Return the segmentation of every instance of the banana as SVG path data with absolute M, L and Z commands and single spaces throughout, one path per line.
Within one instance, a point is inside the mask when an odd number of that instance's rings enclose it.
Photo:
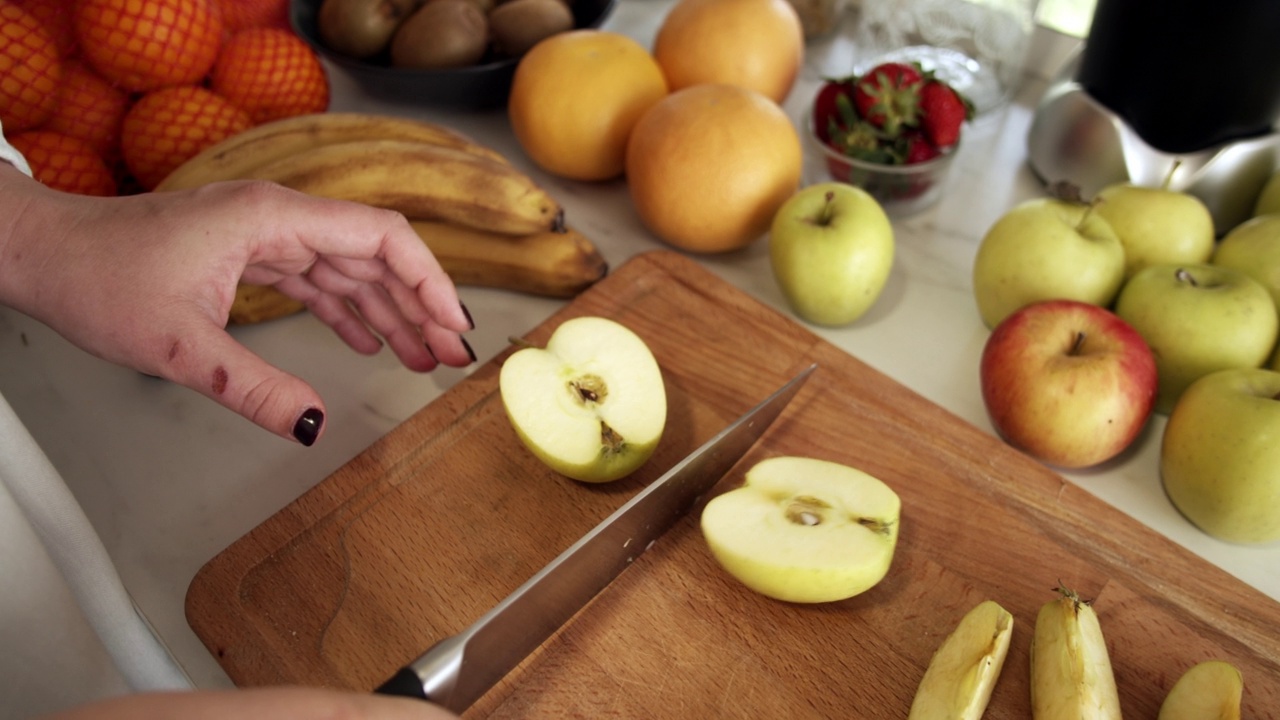
M 1120 720 L 1121 714 L 1116 683 L 1099 621 L 1091 605 L 1083 601 L 1071 590 L 1059 588 L 1060 597 L 1043 605 L 1038 614 L 1031 644 L 1030 662 L 1032 715 L 1035 720 Z
M 984 714 L 1006 658 L 1010 643 L 1014 621 L 1012 614 L 993 601 L 987 600 L 970 610 L 934 654 L 917 690 L 911 706 L 908 720 L 979 720 Z
M 411 224 L 456 285 L 499 288 L 549 297 L 572 297 L 604 277 L 608 271 L 607 263 L 594 244 L 578 231 L 568 228 L 561 232 L 550 231 L 520 236 L 513 236 L 474 230 L 447 223 L 413 220 Z
M 546 232 L 520 236 L 490 233 L 434 221 L 410 221 L 413 227 L 456 285 L 495 288 L 549 297 L 566 298 L 574 296 L 607 274 L 608 265 L 593 243 L 578 231 L 570 228 L 562 232 Z M 293 314 L 305 308 L 301 303 L 270 287 L 240 284 L 230 314 L 232 324 L 253 324 Z
M 496 151 L 474 142 L 460 132 L 438 124 L 398 117 L 359 113 L 329 113 L 325 112 L 284 118 L 259 125 L 232 136 L 206 149 L 179 166 L 157 186 L 156 191 L 187 189 L 218 181 L 241 178 L 260 167 L 307 150 L 339 143 L 375 139 L 413 141 L 457 149 L 506 164 L 506 159 Z
M 453 148 L 410 141 L 384 140 L 363 140 L 324 146 L 293 155 L 247 172 L 246 177 L 272 181 L 312 195 L 359 202 L 398 211 L 410 218 L 439 220 L 491 232 L 520 235 L 563 229 L 563 207 L 531 178 L 510 165 Z

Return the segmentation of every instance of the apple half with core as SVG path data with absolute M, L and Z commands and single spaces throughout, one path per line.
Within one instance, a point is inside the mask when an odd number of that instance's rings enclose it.
M 1257 368 L 1243 368 L 1215 372 L 1198 379 L 1185 392 L 1171 411 L 1163 434 L 1160 456 L 1160 474 L 1166 494 L 1181 514 L 1211 537 L 1240 544 L 1259 544 L 1280 540 L 1280 372 Z
M 772 222 L 769 241 L 771 264 L 776 279 L 789 304 L 798 316 L 807 321 L 824 326 L 845 325 L 858 319 L 872 306 L 885 287 L 894 258 L 894 238 L 891 223 L 876 199 L 861 188 L 841 183 L 818 183 L 798 191 L 779 208 Z
M 1232 368 L 1256 368 L 1266 363 L 1276 343 L 1280 322 L 1274 302 L 1264 287 L 1244 273 L 1229 268 L 1208 264 L 1148 266 L 1126 283 L 1115 303 L 1115 312 L 1139 332 L 1155 354 L 1159 379 L 1156 411 L 1167 414 L 1187 386 L 1200 377 L 1217 370 Z
M 1116 183 L 1103 188 L 1095 198 L 1095 212 L 1108 222 L 1120 240 L 1124 249 L 1126 264 L 1125 277 L 1129 278 L 1142 268 L 1153 264 L 1176 263 L 1205 263 L 1213 253 L 1216 236 L 1213 218 L 1205 203 L 1194 195 L 1161 187 L 1147 187 L 1126 183 Z
M 607 318 L 588 316 L 567 320 L 555 329 L 544 348 L 525 347 L 513 353 L 503 362 L 499 379 L 500 396 L 510 422 L 524 445 L 540 460 L 562 475 L 584 482 L 606 482 L 622 478 L 639 468 L 654 452 L 664 430 L 667 413 L 665 387 L 659 366 L 645 342 L 626 326 Z
M 709 500 L 701 515 L 701 530 L 715 559 L 732 576 L 754 591 L 775 599 L 799 603 L 818 603 L 844 600 L 872 588 L 888 573 L 899 533 L 900 498 L 888 485 L 867 473 L 839 463 L 808 457 L 782 456 L 765 459 L 748 469 L 744 485 Z
M 1009 444 L 1046 463 L 1064 468 L 1084 468 L 1112 459 L 1135 441 L 1151 414 L 1157 390 L 1157 364 L 1150 349 L 1135 329 L 1106 308 L 1074 300 L 1051 300 L 1031 304 L 1010 315 L 993 330 L 986 343 L 980 361 L 980 384 L 986 410 L 997 433 Z
M 974 260 L 972 281 L 979 312 L 985 325 L 990 329 L 1018 309 L 1034 302 L 1053 299 L 1068 299 L 1109 307 L 1124 281 L 1125 259 L 1123 245 L 1111 226 L 1087 204 L 1050 198 L 1036 198 L 1021 203 L 1002 215 L 984 234 Z

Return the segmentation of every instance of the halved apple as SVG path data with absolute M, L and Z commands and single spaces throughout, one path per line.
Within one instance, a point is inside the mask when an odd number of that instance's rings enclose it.
M 886 576 L 895 550 L 899 526 L 900 500 L 896 493 L 880 480 L 852 467 L 816 458 L 781 456 L 760 461 L 747 472 L 744 485 L 711 499 L 701 514 L 701 527 L 712 554 L 728 573 L 751 589 L 775 599 L 803 604 L 843 600 L 868 590 Z
M 1241 716 L 1241 705 L 1243 690 L 1243 677 L 1238 668 L 1228 662 L 1216 660 L 1202 662 L 1188 669 L 1174 685 L 1161 705 L 1157 720 L 1239 720 Z
M 522 443 L 545 464 L 567 477 L 584 482 L 609 482 L 633 473 L 653 454 L 664 430 L 667 413 L 665 387 L 659 366 L 647 345 L 638 335 L 618 322 L 600 317 L 587 316 L 568 320 L 555 329 L 545 348 L 527 347 L 513 353 L 502 365 L 499 380 L 500 394 L 506 413 Z
M 909 713 L 909 720 L 932 720 L 942 718 L 958 720 L 979 720 L 984 714 L 1006 658 L 1012 634 L 1013 616 L 996 602 L 987 599 L 970 610 L 936 651 L 919 685 Z

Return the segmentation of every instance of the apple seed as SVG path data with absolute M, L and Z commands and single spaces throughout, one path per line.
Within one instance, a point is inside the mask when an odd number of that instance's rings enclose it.
M 794 523 L 806 526 L 815 526 L 821 524 L 823 520 L 823 511 L 829 509 L 830 505 L 813 497 L 801 496 L 792 499 L 786 509 L 784 514 L 787 519 Z
M 582 403 L 601 403 L 608 394 L 607 386 L 602 378 L 592 374 L 588 374 L 570 381 L 569 386 Z
M 869 518 L 866 517 L 857 519 L 859 524 L 869 529 L 876 534 L 887 535 L 891 534 L 892 528 L 894 524 L 892 521 L 886 522 L 876 518 Z

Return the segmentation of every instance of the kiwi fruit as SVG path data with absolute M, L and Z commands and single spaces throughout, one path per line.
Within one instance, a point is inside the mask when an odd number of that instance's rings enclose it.
M 359 59 L 369 58 L 381 53 L 387 48 L 397 29 L 420 5 L 421 0 L 323 0 L 316 18 L 318 35 L 325 46 L 337 52 Z
M 391 65 L 399 67 L 433 69 L 462 67 L 475 64 L 484 57 L 489 45 L 489 24 L 485 15 L 472 0 L 430 0 L 404 21 L 392 38 L 390 49 Z
M 496 51 L 508 56 L 518 57 L 540 41 L 554 34 L 572 29 L 574 25 L 573 14 L 564 0 L 508 0 L 496 6 L 489 14 L 489 21 Z

